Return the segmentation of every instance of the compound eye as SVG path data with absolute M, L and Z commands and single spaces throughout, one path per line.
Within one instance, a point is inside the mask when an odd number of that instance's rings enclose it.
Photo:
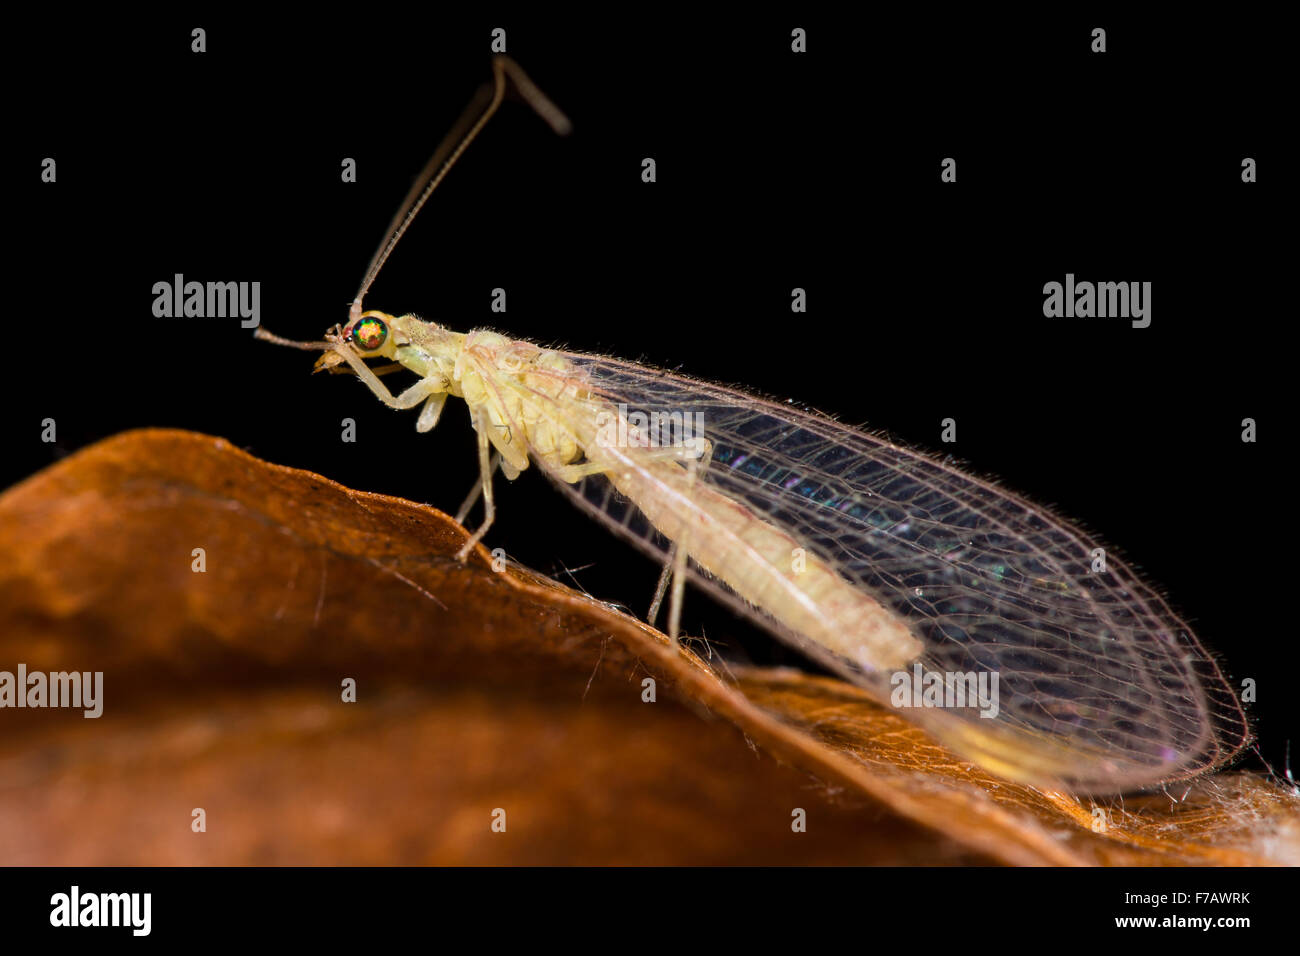
M 372 316 L 367 316 L 360 319 L 346 331 L 345 340 L 356 344 L 358 348 L 367 351 L 372 351 L 381 348 L 388 337 L 388 327 L 383 321 Z

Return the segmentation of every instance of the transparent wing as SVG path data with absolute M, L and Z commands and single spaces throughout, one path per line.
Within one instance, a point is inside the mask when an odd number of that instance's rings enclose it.
M 592 405 L 623 405 L 628 413 L 690 414 L 712 445 L 712 461 L 698 479 L 783 531 L 857 588 L 867 592 L 901 619 L 926 648 L 918 662 L 927 673 L 996 673 L 997 717 L 982 717 L 989 709 L 910 706 L 903 715 L 927 727 L 955 750 L 1012 779 L 1097 793 L 1134 789 L 1196 774 L 1225 762 L 1250 740 L 1243 712 L 1212 658 L 1159 596 L 1109 554 L 1104 573 L 1092 573 L 1094 543 L 1082 531 L 1042 507 L 949 465 L 833 420 L 717 386 L 609 358 L 559 352 L 565 361 L 560 379 L 581 383 Z M 599 473 L 572 485 L 551 474 L 560 490 L 609 529 L 662 562 L 670 545 L 640 510 Z M 818 645 L 741 598 L 720 581 L 692 565 L 691 578 L 702 588 L 891 705 L 892 677 Z M 562 383 L 558 378 L 539 389 L 553 396 Z

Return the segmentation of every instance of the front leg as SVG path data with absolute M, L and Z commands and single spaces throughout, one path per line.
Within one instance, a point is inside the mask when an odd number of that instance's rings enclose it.
M 424 378 L 410 386 L 399 395 L 394 396 L 370 367 L 365 364 L 351 348 L 341 344 L 334 347 L 334 351 L 345 360 L 363 383 L 385 404 L 391 408 L 402 410 L 412 408 L 432 395 L 445 389 L 441 379 Z

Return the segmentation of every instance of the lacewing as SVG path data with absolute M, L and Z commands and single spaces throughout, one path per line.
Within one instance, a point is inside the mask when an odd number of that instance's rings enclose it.
M 477 435 L 486 519 L 460 552 L 463 560 L 494 520 L 491 477 L 497 463 L 511 480 L 532 465 L 546 474 L 580 509 L 666 566 L 651 619 L 671 579 L 669 631 L 675 639 L 686 578 L 927 729 L 957 753 L 1008 779 L 1083 792 L 1115 792 L 1154 786 L 1221 766 L 1246 745 L 1250 735 L 1241 707 L 1213 659 L 1159 595 L 1113 557 L 1094 568 L 1095 542 L 1060 516 L 946 463 L 822 416 L 627 361 L 550 349 L 483 329 L 460 334 L 414 316 L 362 310 L 363 296 L 415 214 L 498 107 L 509 84 L 560 133 L 569 123 L 512 61 L 497 57 L 493 77 L 420 176 L 372 261 L 347 321 L 318 342 L 293 342 L 258 330 L 259 338 L 322 352 L 316 368 L 353 372 L 385 403 L 400 410 L 421 406 L 417 429 L 433 428 L 449 394 L 467 402 Z M 393 396 L 379 376 L 398 367 L 416 373 L 419 381 Z

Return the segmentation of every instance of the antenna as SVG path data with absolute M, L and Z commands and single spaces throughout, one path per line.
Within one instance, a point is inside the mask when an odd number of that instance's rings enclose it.
M 573 129 L 570 120 L 541 91 L 512 59 L 503 55 L 493 57 L 493 82 L 480 88 L 452 129 L 440 144 L 401 204 L 372 259 L 349 312 L 349 325 L 363 313 L 363 299 L 391 253 L 425 203 L 469 145 L 478 135 L 502 103 L 508 82 L 558 135 L 566 135 Z

